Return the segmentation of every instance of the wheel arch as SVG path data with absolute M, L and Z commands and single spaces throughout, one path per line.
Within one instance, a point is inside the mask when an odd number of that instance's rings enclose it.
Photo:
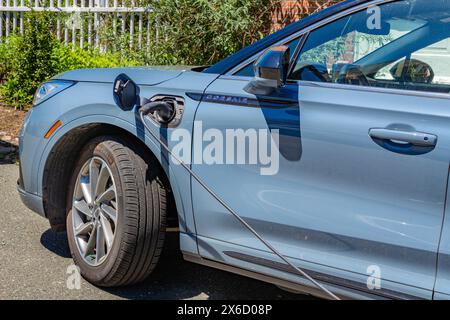
M 75 124 L 67 124 L 59 129 L 51 139 L 48 144 L 40 163 L 39 170 L 40 182 L 44 209 L 47 217 L 53 230 L 60 231 L 65 231 L 65 226 L 68 184 L 72 175 L 77 158 L 77 156 L 88 141 L 96 137 L 104 135 L 112 135 L 119 136 L 134 144 L 143 150 L 148 151 L 157 161 L 162 168 L 165 175 L 163 178 L 169 189 L 169 205 L 173 206 L 169 208 L 168 219 L 185 222 L 182 203 L 177 202 L 182 200 L 178 190 L 183 189 L 175 186 L 177 179 L 172 175 L 169 180 L 168 173 L 169 163 L 167 157 L 160 153 L 160 150 L 154 142 L 138 132 L 137 128 L 124 121 L 116 121 L 105 121 L 85 122 L 79 121 Z M 147 140 L 147 144 L 142 140 Z M 183 218 L 179 217 L 183 214 Z

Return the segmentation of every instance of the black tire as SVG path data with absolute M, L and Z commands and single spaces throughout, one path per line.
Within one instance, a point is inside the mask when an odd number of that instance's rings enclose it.
M 161 254 L 164 242 L 166 217 L 166 190 L 161 170 L 156 159 L 142 153 L 139 148 L 129 141 L 120 137 L 110 136 L 103 136 L 92 139 L 83 149 L 78 160 L 71 180 L 67 203 L 68 213 L 66 221 L 68 238 L 71 253 L 75 263 L 80 269 L 81 275 L 90 282 L 96 285 L 108 287 L 130 285 L 141 281 L 148 277 L 155 267 Z M 118 218 L 114 241 L 110 251 L 105 260 L 99 266 L 93 266 L 84 261 L 77 247 L 72 226 L 72 198 L 77 177 L 84 163 L 94 156 L 99 157 L 109 164 L 116 186 Z

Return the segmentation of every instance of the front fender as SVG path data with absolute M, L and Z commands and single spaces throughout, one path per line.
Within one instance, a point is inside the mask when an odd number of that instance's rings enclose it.
M 186 172 L 182 167 L 170 162 L 166 155 L 162 152 L 160 147 L 150 135 L 144 132 L 134 124 L 117 117 L 105 115 L 94 115 L 92 116 L 85 116 L 74 120 L 62 126 L 54 133 L 45 146 L 40 159 L 36 178 L 39 195 L 42 195 L 43 180 L 45 165 L 48 158 L 52 150 L 60 139 L 65 135 L 78 128 L 86 125 L 99 124 L 104 124 L 111 125 L 126 131 L 141 140 L 148 148 L 158 160 L 169 179 L 178 211 L 181 232 L 191 233 L 195 233 L 192 212 L 190 184 L 190 177 L 186 177 Z

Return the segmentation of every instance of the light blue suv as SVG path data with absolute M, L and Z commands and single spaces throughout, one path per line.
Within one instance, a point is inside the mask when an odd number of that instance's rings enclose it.
M 73 259 L 87 280 L 99 286 L 119 286 L 138 282 L 150 275 L 161 253 L 167 225 L 179 228 L 181 250 L 186 260 L 270 282 L 284 288 L 329 298 L 446 299 L 450 297 L 450 196 L 448 192 L 450 153 L 450 1 L 446 0 L 346 1 L 295 23 L 211 66 L 186 70 L 147 68 L 97 69 L 66 72 L 41 85 L 24 123 L 20 138 L 20 176 L 18 190 L 25 205 L 48 219 L 55 230 L 66 230 Z

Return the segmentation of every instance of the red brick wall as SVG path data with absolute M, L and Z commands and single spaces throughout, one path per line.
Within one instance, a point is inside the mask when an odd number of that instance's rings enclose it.
M 273 15 L 273 23 L 272 27 L 273 31 L 277 30 L 303 17 L 311 14 L 341 1 L 343 0 L 278 0 Z

